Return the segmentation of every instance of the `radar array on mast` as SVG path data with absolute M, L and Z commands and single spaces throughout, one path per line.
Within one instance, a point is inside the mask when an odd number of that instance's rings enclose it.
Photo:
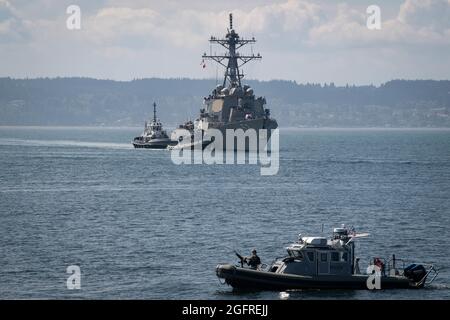
M 245 76 L 240 70 L 240 68 L 251 60 L 259 60 L 263 57 L 259 54 L 243 55 L 239 54 L 236 50 L 250 43 L 255 43 L 256 41 L 254 37 L 250 39 L 241 39 L 233 28 L 233 17 L 230 12 L 229 17 L 230 28 L 224 39 L 219 39 L 212 36 L 209 41 L 212 43 L 219 44 L 228 51 L 222 55 L 207 55 L 205 52 L 202 57 L 204 59 L 214 60 L 225 68 L 225 72 L 223 86 L 225 87 L 228 80 L 230 87 L 241 87 L 241 79 Z

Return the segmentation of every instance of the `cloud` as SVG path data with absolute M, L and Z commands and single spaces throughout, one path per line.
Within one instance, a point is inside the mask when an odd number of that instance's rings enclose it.
M 383 19 L 383 9 L 381 6 L 381 30 L 369 30 L 366 26 L 366 21 L 367 17 L 365 12 L 358 11 L 345 4 L 338 5 L 336 13 L 334 17 L 329 19 L 324 23 L 313 27 L 310 31 L 309 44 L 313 46 L 331 46 L 343 48 L 362 47 L 388 47 L 436 45 L 438 46 L 450 44 L 450 0 L 406 0 L 400 7 L 399 13 L 396 17 L 389 19 Z
M 117 43 L 125 40 L 129 37 L 143 37 L 155 34 L 158 19 L 160 19 L 159 14 L 155 11 L 147 8 L 135 9 L 124 7 L 110 7 L 99 10 L 96 14 L 87 17 L 82 20 L 82 28 L 88 39 L 100 45 L 104 44 Z
M 217 23 L 217 14 L 205 12 L 195 12 L 191 10 L 186 10 L 172 13 L 168 15 L 164 15 L 152 9 L 148 8 L 108 7 L 100 10 L 95 14 L 86 18 L 83 27 L 89 40 L 99 45 L 118 45 L 122 44 L 134 46 L 144 46 L 149 43 L 154 46 L 169 45 L 173 45 L 177 47 L 193 47 L 206 40 L 200 33 Z
M 397 18 L 386 22 L 387 30 L 396 35 L 396 37 L 387 38 L 392 42 L 396 42 L 400 44 L 416 45 L 421 46 L 428 46 L 432 45 L 439 46 L 445 46 L 450 45 L 450 0 L 405 0 L 400 7 Z
M 256 7 L 248 13 L 239 10 L 239 15 L 243 17 L 243 30 L 245 31 L 250 30 L 258 32 L 271 32 L 275 31 L 282 32 L 301 32 L 305 31 L 320 20 L 321 10 L 319 6 L 313 3 L 307 1 L 293 0 L 286 1 L 288 2 Z
M 306 0 L 288 0 L 278 3 L 257 5 L 249 10 L 233 9 L 235 20 L 234 25 L 243 36 L 256 34 L 265 43 L 277 41 L 277 46 L 283 50 L 289 47 L 299 48 L 305 45 L 312 47 L 358 48 L 363 46 L 372 47 L 383 47 L 407 45 L 443 45 L 450 44 L 450 0 L 406 0 L 401 5 L 397 16 L 389 19 L 384 19 L 382 6 L 382 30 L 369 30 L 366 26 L 367 15 L 365 11 L 344 3 L 335 5 L 334 9 L 326 13 L 322 6 Z M 147 43 L 191 49 L 205 46 L 206 37 L 210 35 L 223 36 L 228 25 L 228 10 L 217 11 L 182 8 L 161 13 L 155 9 L 146 8 L 112 7 L 105 7 L 87 18 L 84 26 L 88 39 L 99 45 L 108 45 L 133 47 Z
M 325 21 L 312 27 L 309 31 L 308 44 L 312 46 L 322 45 L 329 46 L 345 47 L 356 44 L 361 44 L 361 41 L 366 41 L 367 32 L 365 12 L 362 12 L 355 9 L 346 4 L 339 4 L 334 14 Z
M 0 0 L 0 41 L 5 42 L 10 42 L 21 41 L 29 39 L 29 35 L 28 31 L 29 21 L 20 18 L 18 11 L 11 3 L 5 0 Z
M 406 0 L 401 6 L 399 11 L 398 20 L 403 23 L 418 28 L 423 28 L 430 29 L 437 32 L 448 30 L 450 27 L 450 0 Z
M 120 43 L 127 39 L 141 37 L 147 41 L 152 39 L 164 44 L 170 44 L 179 47 L 195 48 L 205 43 L 205 35 L 224 35 L 228 26 L 228 17 L 229 11 L 204 11 L 185 8 L 162 14 L 155 10 L 148 8 L 107 7 L 100 10 L 93 15 L 89 16 L 84 24 L 84 28 L 89 29 L 88 38 L 97 44 Z M 290 0 L 282 3 L 257 6 L 250 11 L 234 10 L 235 24 L 240 33 L 264 33 L 277 36 L 289 33 L 297 35 L 305 34 L 312 25 L 320 20 L 320 7 L 307 1 L 299 0 Z
M 244 37 L 256 37 L 259 41 L 255 49 L 264 55 L 263 64 L 248 64 L 245 71 L 252 77 L 267 78 L 285 78 L 310 80 L 348 78 L 349 83 L 363 77 L 356 71 L 352 74 L 344 72 L 357 64 L 362 67 L 370 60 L 377 59 L 377 73 L 379 78 L 405 74 L 404 70 L 414 70 L 420 75 L 420 70 L 429 77 L 432 71 L 436 74 L 444 74 L 449 68 L 446 64 L 449 60 L 443 56 L 450 45 L 450 0 L 405 0 L 400 4 L 385 0 L 380 0 L 382 30 L 368 30 L 366 26 L 366 6 L 352 1 L 338 3 L 325 1 L 301 0 L 249 0 L 242 4 L 239 0 L 229 0 L 225 2 L 194 0 L 188 2 L 148 0 L 102 0 L 98 2 L 87 0 L 78 0 L 82 13 L 81 31 L 69 31 L 66 27 L 66 6 L 71 0 L 41 0 L 32 2 L 25 0 L 0 0 L 0 68 L 4 75 L 25 74 L 43 74 L 86 75 L 127 79 L 136 76 L 183 76 L 192 77 L 215 76 L 214 68 L 207 68 L 200 74 L 197 61 L 204 51 L 209 51 L 207 40 L 211 35 L 221 37 L 227 32 L 229 11 L 234 14 L 234 28 Z M 243 48 L 241 53 L 245 53 L 251 48 Z M 205 75 L 209 69 L 214 75 Z M 216 49 L 218 53 L 222 51 L 220 47 Z
M 344 49 L 366 47 L 383 47 L 407 45 L 445 45 L 450 43 L 450 0 L 407 0 L 401 5 L 397 16 L 390 19 L 385 19 L 382 12 L 382 30 L 368 30 L 366 26 L 367 15 L 364 9 L 343 3 L 335 5 L 321 5 L 305 0 L 288 0 L 283 2 L 254 5 L 250 10 L 237 9 L 232 11 L 234 15 L 234 25 L 242 36 L 257 36 L 267 51 L 268 44 L 277 43 L 270 49 L 277 50 L 299 50 L 307 46 L 314 48 L 329 48 Z M 204 51 L 206 44 L 206 40 L 210 35 L 223 36 L 228 26 L 228 10 L 214 11 L 209 8 L 204 10 L 192 9 L 187 6 L 177 8 L 171 4 L 169 9 L 159 8 L 154 4 L 150 7 L 140 6 L 109 6 L 107 1 L 104 7 L 86 12 L 82 10 L 82 38 L 100 51 L 104 48 L 110 52 L 113 47 L 117 53 L 142 48 L 179 48 Z M 0 33 L 16 39 L 22 37 L 28 32 L 35 32 L 36 26 L 44 33 L 56 35 L 56 33 L 64 34 L 64 30 L 56 30 L 62 21 L 36 20 L 32 22 L 20 19 L 6 0 L 0 0 L 0 8 L 8 11 L 6 20 L 0 22 Z M 120 2 L 114 1 L 115 5 Z

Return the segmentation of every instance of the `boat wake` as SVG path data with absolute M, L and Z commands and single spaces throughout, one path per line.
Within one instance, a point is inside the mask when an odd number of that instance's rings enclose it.
M 450 289 L 450 285 L 449 284 L 437 283 L 433 283 L 427 286 L 428 289 L 439 290 L 448 290 Z
M 60 147 L 70 147 L 93 148 L 116 149 L 133 149 L 133 145 L 126 143 L 121 143 L 99 142 L 76 141 L 72 140 L 41 140 L 19 139 L 14 139 L 0 138 L 0 145 L 5 145 L 9 146 L 13 145 L 28 146 L 37 146 Z

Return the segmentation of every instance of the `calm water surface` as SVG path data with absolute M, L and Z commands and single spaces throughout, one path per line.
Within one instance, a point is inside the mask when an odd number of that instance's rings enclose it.
M 354 225 L 357 231 L 371 233 L 371 237 L 359 240 L 356 245 L 363 268 L 372 256 L 397 256 L 447 267 L 450 263 L 450 130 L 281 130 L 280 172 L 275 176 L 261 176 L 257 165 L 173 165 L 168 151 L 134 150 L 129 142 L 141 128 L 24 128 L 0 127 L 0 298 L 127 298 L 152 299 L 280 299 L 280 292 L 238 293 L 220 284 L 214 273 L 215 266 L 222 262 L 237 262 L 232 249 L 237 249 L 246 254 L 255 246 L 266 263 L 284 254 L 284 247 L 296 239 L 298 233 L 321 236 L 322 223 L 327 236 L 332 227 L 342 224 Z M 442 270 L 434 285 L 424 290 L 362 291 L 290 291 L 290 299 L 450 299 L 450 272 Z M 81 290 L 66 290 L 66 267 L 79 264 L 82 274 Z

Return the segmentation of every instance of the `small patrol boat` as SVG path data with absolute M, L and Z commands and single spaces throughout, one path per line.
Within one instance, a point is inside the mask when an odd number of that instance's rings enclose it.
M 355 240 L 370 235 L 366 233 L 357 234 L 354 230 L 343 226 L 334 229 L 331 239 L 323 237 L 303 237 L 299 235 L 298 241 L 287 247 L 287 256 L 275 259 L 270 265 L 261 264 L 254 268 L 243 267 L 245 259 L 236 252 L 240 260 L 240 265 L 220 264 L 216 267 L 216 275 L 227 284 L 238 289 L 282 290 L 301 289 L 387 289 L 410 288 L 422 288 L 434 281 L 438 274 L 437 269 L 432 264 L 418 263 L 407 264 L 405 260 L 396 258 L 394 254 L 389 260 L 379 257 L 372 259 L 366 272 L 360 272 L 358 263 L 359 259 L 355 257 Z
M 146 120 L 143 133 L 139 136 L 134 138 L 132 143 L 135 148 L 165 149 L 169 146 L 177 143 L 176 141 L 172 141 L 165 130 L 162 129 L 162 124 L 156 116 L 156 103 L 153 103 L 154 111 L 153 109 L 154 116 L 151 122 L 149 124 Z

